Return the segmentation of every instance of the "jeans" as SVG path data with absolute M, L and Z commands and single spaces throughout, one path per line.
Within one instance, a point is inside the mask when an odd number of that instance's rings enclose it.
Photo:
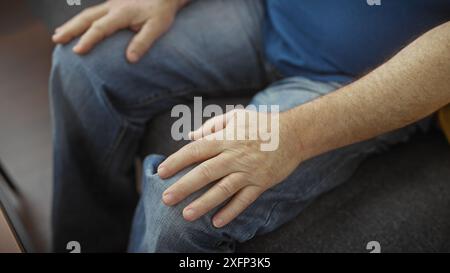
M 53 125 L 54 162 L 53 241 L 54 251 L 64 251 L 68 241 L 79 241 L 83 252 L 116 252 L 128 250 L 135 252 L 232 252 L 236 243 L 273 230 L 297 215 L 318 196 L 349 179 L 361 162 L 369 155 L 384 150 L 393 144 L 407 140 L 422 124 L 415 124 L 388 134 L 318 156 L 302 164 L 283 182 L 266 192 L 232 223 L 221 229 L 214 228 L 211 223 L 212 212 L 192 223 L 185 222 L 180 212 L 186 204 L 205 190 L 195 193 L 177 206 L 167 207 L 161 201 L 161 193 L 191 167 L 164 182 L 154 172 L 162 156 L 150 155 L 144 162 L 144 184 L 141 196 L 136 189 L 135 158 L 147 124 L 158 114 L 177 104 L 190 102 L 194 96 L 213 97 L 254 96 L 252 104 L 278 104 L 282 111 L 302 104 L 333 91 L 340 86 L 335 83 L 314 82 L 302 77 L 280 79 L 280 74 L 263 58 L 262 29 L 264 18 L 264 2 L 251 0 L 210 0 L 193 2 L 180 12 L 171 30 L 154 44 L 152 48 L 138 64 L 129 64 L 125 58 L 125 49 L 133 34 L 125 29 L 102 42 L 87 56 L 77 56 L 71 49 L 76 41 L 55 48 L 50 83 L 50 91 Z

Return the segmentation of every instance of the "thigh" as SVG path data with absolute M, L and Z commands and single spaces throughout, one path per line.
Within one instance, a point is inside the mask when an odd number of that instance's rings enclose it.
M 265 86 L 271 79 L 271 71 L 263 58 L 261 33 L 264 14 L 264 6 L 262 1 L 243 0 L 209 0 L 207 1 L 194 1 L 180 12 L 171 29 L 155 43 L 137 64 L 129 64 L 125 57 L 125 50 L 134 33 L 128 30 L 120 31 L 100 43 L 86 56 L 75 55 L 71 49 L 76 41 L 56 49 L 54 56 L 54 67 L 59 67 L 63 75 L 68 75 L 75 69 L 87 71 L 90 77 L 101 83 L 102 90 L 117 108 L 134 109 L 139 107 L 140 111 L 131 111 L 135 115 L 147 116 L 160 108 L 167 108 L 167 105 L 155 102 L 181 95 L 228 96 L 249 95 Z
M 210 237 L 210 244 L 203 243 L 202 251 L 231 251 L 235 241 L 243 242 L 257 235 L 269 232 L 297 216 L 304 208 L 322 194 L 347 181 L 353 174 L 363 160 L 372 154 L 381 151 L 394 144 L 405 141 L 422 126 L 426 126 L 429 119 L 370 140 L 358 143 L 329 152 L 302 163 L 289 177 L 279 184 L 263 193 L 255 202 L 227 226 L 217 229 L 212 226 L 211 220 L 213 216 L 220 208 L 216 208 L 194 223 L 187 223 L 181 217 L 183 208 L 207 191 L 207 187 L 193 194 L 174 207 L 165 207 L 161 202 L 161 196 L 164 191 L 195 166 L 189 167 L 168 180 L 162 181 L 155 173 L 157 166 L 163 159 L 150 156 L 146 161 L 144 177 L 147 187 L 144 191 L 135 221 L 133 238 L 138 238 L 135 242 L 146 242 L 146 240 L 157 240 L 155 235 L 152 239 L 141 239 L 152 230 L 156 230 L 158 225 L 158 219 L 171 219 L 176 227 L 181 227 L 193 234 L 200 231 L 198 235 L 202 242 L 208 241 L 205 237 Z M 339 84 L 314 82 L 303 78 L 290 78 L 274 84 L 254 97 L 251 104 L 270 105 L 279 105 L 282 111 L 305 103 L 318 97 L 334 91 L 339 88 Z M 222 249 L 215 249 L 214 245 L 227 245 Z M 177 250 L 185 250 L 190 248 L 179 247 Z M 178 246 L 174 243 L 172 251 Z M 181 242 L 182 237 L 176 237 Z M 138 217 L 145 214 L 147 217 Z
M 245 241 L 256 235 L 270 232 L 298 215 L 304 208 L 322 194 L 345 182 L 351 177 L 362 162 L 370 155 L 384 151 L 393 145 L 407 141 L 417 130 L 425 130 L 429 127 L 431 119 L 426 117 L 424 120 L 397 130 L 384 134 L 369 140 L 357 143 L 322 154 L 303 163 L 287 178 L 281 183 L 262 194 L 239 218 L 244 219 L 236 224 L 232 224 L 228 227 L 231 233 L 236 235 L 236 240 Z M 334 91 L 339 88 L 340 84 L 316 82 L 304 78 L 298 77 L 283 80 L 274 84 L 256 95 L 251 103 L 255 105 L 278 105 L 281 111 L 285 111 L 291 108 L 305 103 Z M 249 228 L 244 228 L 243 223 L 251 223 Z

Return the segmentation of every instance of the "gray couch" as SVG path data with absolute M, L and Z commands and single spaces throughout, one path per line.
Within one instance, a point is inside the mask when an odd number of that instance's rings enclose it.
M 381 252 L 450 252 L 450 148 L 442 134 L 436 129 L 428 134 L 417 134 L 409 143 L 400 145 L 382 155 L 375 156 L 365 161 L 350 181 L 319 198 L 293 221 L 274 232 L 254 239 L 237 247 L 239 252 L 370 252 L 365 248 L 369 241 L 378 241 L 381 245 Z M 151 153 L 170 154 L 186 143 L 172 141 L 170 134 L 170 113 L 164 113 L 148 124 L 148 133 L 142 144 L 141 156 Z M 79 11 L 82 7 L 68 7 L 64 1 L 44 0 L 30 2 L 34 12 L 44 20 L 51 30 L 72 15 Z M 245 97 L 213 101 L 220 104 L 236 104 L 245 102 Z M 83 6 L 101 2 L 84 0 Z

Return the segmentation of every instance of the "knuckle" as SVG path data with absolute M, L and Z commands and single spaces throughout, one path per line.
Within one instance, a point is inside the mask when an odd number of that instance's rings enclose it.
M 247 207 L 254 201 L 251 198 L 244 196 L 236 196 L 235 199 L 242 207 Z
M 212 175 L 211 168 L 207 163 L 202 163 L 204 164 L 199 165 L 199 169 L 202 176 L 207 179 L 211 180 L 212 179 Z
M 97 21 L 93 23 L 91 27 L 92 30 L 103 34 L 104 33 L 106 32 L 106 28 L 101 22 Z
M 211 139 L 205 139 L 206 142 L 207 140 L 207 144 L 211 145 L 206 147 L 212 147 L 209 149 L 216 149 L 222 151 L 224 151 L 226 148 L 226 144 L 224 140 L 220 139 L 213 138 Z
M 221 164 L 222 168 L 224 168 L 231 171 L 235 169 L 234 167 L 235 159 L 233 157 L 229 156 L 223 156 L 221 159 Z
M 85 28 L 89 27 L 90 23 L 89 20 L 87 20 L 85 16 L 81 16 L 81 15 L 74 18 L 65 25 L 65 27 L 73 29 L 81 28 Z
M 237 181 L 242 181 L 244 184 L 245 185 L 250 183 L 251 179 L 251 175 L 249 173 L 245 172 L 238 172 L 240 173 L 236 173 L 234 179 Z
M 200 150 L 198 146 L 193 143 L 186 146 L 186 151 L 190 157 L 194 158 L 198 158 L 200 155 Z
M 237 168 L 242 171 L 249 172 L 254 172 L 254 169 L 255 165 L 258 166 L 261 164 L 256 163 L 256 165 L 252 157 L 245 153 L 237 153 L 238 155 L 235 162 L 232 163 L 236 166 L 234 167 Z
M 224 182 L 221 182 L 217 183 L 217 188 L 221 191 L 227 196 L 231 196 L 234 192 L 234 186 L 229 183 Z

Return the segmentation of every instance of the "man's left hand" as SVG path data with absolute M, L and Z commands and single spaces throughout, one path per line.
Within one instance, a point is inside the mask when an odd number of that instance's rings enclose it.
M 169 157 L 158 166 L 158 175 L 164 179 L 172 176 L 184 168 L 196 163 L 200 163 L 163 193 L 163 201 L 166 205 L 173 206 L 180 202 L 193 193 L 214 182 L 214 186 L 183 209 L 183 217 L 189 221 L 194 221 L 224 202 L 231 199 L 212 219 L 213 225 L 218 228 L 225 226 L 241 213 L 250 205 L 264 192 L 284 180 L 300 164 L 302 156 L 299 141 L 289 125 L 290 118 L 287 112 L 279 113 L 279 143 L 278 148 L 272 151 L 261 151 L 262 140 L 258 137 L 254 139 L 249 138 L 249 132 L 258 131 L 258 119 L 270 120 L 272 114 L 241 109 L 229 112 L 224 115 L 215 117 L 204 123 L 202 127 L 191 133 L 190 137 L 193 141 Z M 239 133 L 244 133 L 246 136 L 245 140 L 234 140 Z M 246 119 L 238 118 L 246 115 Z

